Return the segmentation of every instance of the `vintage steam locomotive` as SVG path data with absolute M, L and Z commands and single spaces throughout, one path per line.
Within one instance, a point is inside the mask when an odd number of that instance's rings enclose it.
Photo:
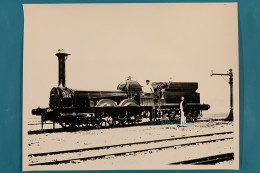
M 66 87 L 65 80 L 65 62 L 70 54 L 60 52 L 55 54 L 58 58 L 59 64 L 59 78 L 58 87 L 51 88 L 48 108 L 37 108 L 32 110 L 32 114 L 41 116 L 42 124 L 48 120 L 52 121 L 53 124 L 58 123 L 65 128 L 71 128 L 93 126 L 98 128 L 102 126 L 113 126 L 129 124 L 137 124 L 144 118 L 148 118 L 152 121 L 164 120 L 175 121 L 179 121 L 180 113 L 179 104 L 182 96 L 184 97 L 187 103 L 186 114 L 187 121 L 196 121 L 202 113 L 202 110 L 207 110 L 211 107 L 207 104 L 200 104 L 200 94 L 196 92 L 199 83 L 177 82 L 156 82 L 152 83 L 154 90 L 154 94 L 150 95 L 144 95 L 142 91 L 142 86 L 136 81 L 129 78 L 119 84 L 116 91 L 84 91 L 74 90 Z

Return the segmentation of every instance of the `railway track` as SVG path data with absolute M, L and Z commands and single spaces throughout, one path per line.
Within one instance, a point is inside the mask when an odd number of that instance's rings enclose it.
M 86 128 L 87 127 L 71 128 L 55 128 L 46 129 L 32 130 L 28 131 L 28 135 L 41 134 L 49 133 L 66 132 L 72 132 L 83 131 L 96 129 L 97 128 L 93 126 L 89 126 Z M 222 119 L 210 119 L 208 120 L 197 120 L 199 121 L 195 123 L 202 122 L 206 122 L 221 121 L 222 123 L 226 122 Z M 156 125 L 168 125 L 166 124 L 152 124 L 149 122 L 143 122 L 133 126 L 139 126 Z M 129 124 L 131 125 L 120 126 L 110 127 L 106 127 L 104 126 L 100 127 L 100 129 L 115 128 L 130 127 L 134 125 Z M 29 124 L 32 125 L 38 125 L 36 124 Z M 46 123 L 49 124 L 53 124 L 51 123 Z M 40 122 L 39 125 L 41 124 Z
M 216 133 L 197 135 L 193 136 L 189 136 L 174 138 L 161 139 L 157 140 L 145 141 L 129 143 L 120 144 L 85 148 L 71 150 L 67 150 L 52 152 L 28 154 L 30 164 L 28 166 L 47 165 L 52 165 L 68 163 L 106 158 L 133 155 L 146 152 L 151 153 L 154 151 L 173 148 L 174 149 L 180 147 L 185 147 L 195 145 L 208 143 L 229 140 L 233 140 L 233 132 L 232 131 L 228 132 Z
M 89 130 L 98 129 L 94 126 L 90 126 L 86 127 L 70 128 L 58 128 L 52 129 L 54 128 L 49 129 L 45 129 L 35 130 L 28 131 L 28 135 L 41 134 L 49 133 L 66 132 L 70 132 L 85 131 Z M 99 129 L 115 128 L 130 127 L 134 125 L 126 125 L 124 126 L 118 126 L 112 127 L 106 126 L 108 127 L 104 126 L 100 127 Z M 144 122 L 146 123 L 141 123 L 137 125 L 134 126 L 139 126 L 152 125 L 148 122 Z
M 200 165 L 206 165 L 215 164 L 221 162 L 232 160 L 234 160 L 234 153 L 227 153 L 223 154 L 216 155 L 205 157 L 189 160 L 187 160 L 179 162 L 172 163 L 169 165 L 178 165 L 182 164 L 183 165 L 187 164 Z

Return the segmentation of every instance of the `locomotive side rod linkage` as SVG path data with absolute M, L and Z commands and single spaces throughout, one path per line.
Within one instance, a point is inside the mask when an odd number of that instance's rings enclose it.
M 210 75 L 211 77 L 216 75 L 225 76 L 229 76 L 230 93 L 230 111 L 228 117 L 225 119 L 228 121 L 233 121 L 233 74 L 232 69 L 228 69 L 230 70 L 226 73 L 213 73 L 213 69 L 211 72 L 212 72 Z

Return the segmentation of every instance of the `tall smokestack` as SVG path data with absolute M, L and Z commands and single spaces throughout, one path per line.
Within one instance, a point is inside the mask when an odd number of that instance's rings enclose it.
M 59 65 L 59 77 L 58 86 L 66 87 L 65 72 L 65 61 L 67 60 L 67 56 L 71 54 L 63 53 L 59 52 L 59 53 L 54 54 L 58 57 Z

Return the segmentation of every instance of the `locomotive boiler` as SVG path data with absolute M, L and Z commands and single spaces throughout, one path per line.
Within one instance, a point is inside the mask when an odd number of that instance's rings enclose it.
M 55 54 L 58 58 L 59 65 L 58 86 L 51 88 L 49 100 L 49 107 L 45 108 L 37 108 L 32 110 L 32 114 L 41 116 L 42 124 L 48 120 L 52 121 L 54 124 L 58 123 L 65 128 L 71 128 L 93 126 L 99 128 L 102 126 L 115 126 L 129 124 L 136 124 L 142 121 L 143 118 L 147 118 L 151 121 L 165 120 L 176 121 L 180 120 L 180 113 L 179 104 L 182 96 L 184 97 L 187 103 L 186 114 L 187 121 L 197 121 L 203 110 L 207 110 L 211 107 L 207 104 L 200 104 L 200 94 L 195 91 L 198 89 L 198 82 L 153 82 L 154 93 L 150 95 L 145 95 L 142 91 L 142 86 L 137 81 L 132 80 L 130 76 L 127 80 L 120 83 L 115 91 L 84 91 L 76 90 L 66 87 L 65 68 L 65 62 L 70 54 L 60 52 Z

